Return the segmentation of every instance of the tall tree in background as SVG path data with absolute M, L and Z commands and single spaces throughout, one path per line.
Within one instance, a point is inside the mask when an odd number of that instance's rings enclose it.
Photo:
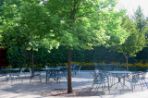
M 122 27 L 126 29 L 126 30 L 129 35 L 128 39 L 126 40 L 124 44 L 117 46 L 116 48 L 118 52 L 123 54 L 125 58 L 127 69 L 128 71 L 128 61 L 129 57 L 133 57 L 146 46 L 146 42 L 145 31 L 146 21 L 144 16 L 140 7 L 139 6 L 135 13 L 134 20 L 131 19 L 127 17 L 123 18 L 123 20 Z
M 145 34 L 146 39 L 147 39 L 148 29 L 148 18 L 145 17 L 142 11 L 142 8 L 139 6 L 135 12 L 134 18 L 136 25 L 136 27 L 139 33 L 141 33 Z
M 148 28 L 148 20 L 144 15 L 141 7 L 139 6 L 135 12 L 134 18 L 137 30 L 140 34 L 141 32 L 144 37 L 145 35 L 145 40 L 142 41 L 145 41 L 145 46 L 147 46 L 147 42 Z
M 122 43 L 124 44 L 118 46 L 118 45 L 112 48 L 116 50 L 112 50 L 115 51 L 116 51 L 123 54 L 124 55 L 127 68 L 128 70 L 128 59 L 130 55 L 132 55 L 134 54 L 130 52 L 132 52 L 136 53 L 132 50 L 136 48 L 132 45 L 134 44 L 135 46 L 134 42 L 135 38 L 134 39 L 135 35 L 136 31 L 137 33 L 136 28 L 136 27 L 134 23 L 128 16 L 124 16 L 122 22 L 122 27 L 125 28 L 125 29 L 127 33 L 130 37 L 128 37 L 128 39 L 124 42 L 126 43 Z
M 141 7 L 139 6 L 135 12 L 134 17 L 135 22 L 137 30 L 140 32 L 138 33 L 143 32 L 144 27 L 147 25 L 146 18 L 143 13 Z

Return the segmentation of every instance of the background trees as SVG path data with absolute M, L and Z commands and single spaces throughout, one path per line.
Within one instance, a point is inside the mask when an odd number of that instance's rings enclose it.
M 128 70 L 128 58 L 134 56 L 132 57 L 136 56 L 136 54 L 140 51 L 145 47 L 146 47 L 146 38 L 145 34 L 146 30 L 145 25 L 146 27 L 146 21 L 144 16 L 140 7 L 138 7 L 135 13 L 134 20 L 131 19 L 127 17 L 123 18 L 122 28 L 123 27 L 124 27 L 128 33 L 129 35 L 128 39 L 126 40 L 124 44 L 117 46 L 116 48 L 118 52 L 123 53 L 123 55 L 124 55 L 127 67 Z

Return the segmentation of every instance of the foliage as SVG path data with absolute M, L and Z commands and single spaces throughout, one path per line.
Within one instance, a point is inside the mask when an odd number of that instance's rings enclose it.
M 136 60 L 141 61 L 148 62 L 148 47 L 145 47 L 144 49 L 137 54 L 136 59 Z
M 45 5 L 51 14 L 55 18 L 51 18 L 55 21 L 54 27 L 56 24 L 56 28 L 58 28 L 59 29 L 55 31 L 59 33 L 55 36 L 58 36 L 60 44 L 60 46 L 66 47 L 68 50 L 68 92 L 72 93 L 71 78 L 71 58 L 72 54 L 71 50 L 76 49 L 92 49 L 97 46 L 110 46 L 118 44 L 122 44 L 128 36 L 124 30 L 121 26 L 121 21 L 122 23 L 121 16 L 124 15 L 120 12 L 117 12 L 114 10 L 115 2 L 114 0 L 100 0 L 102 1 L 96 0 L 66 0 L 50 0 L 45 3 Z
M 46 40 L 47 35 L 48 37 L 48 44 L 51 49 L 53 45 L 54 46 L 56 47 L 57 44 L 55 40 L 56 39 L 52 40 L 53 36 L 50 35 L 55 35 L 51 32 L 50 31 L 51 27 L 50 26 L 50 16 L 47 12 L 45 8 L 40 3 L 38 0 L 23 0 L 25 1 L 15 0 L 16 1 L 5 0 L 3 7 L 2 5 L 3 10 L 2 13 L 2 17 L 1 15 L 3 25 L 2 26 L 3 34 L 2 34 L 4 38 L 3 39 L 4 46 L 7 48 L 8 47 L 14 46 L 23 47 L 27 49 L 28 50 L 33 50 L 37 51 L 38 47 L 46 44 Z M 51 44 L 49 44 L 50 41 Z M 55 44 L 52 44 L 53 43 Z
M 85 1 L 79 0 L 73 0 L 69 1 L 61 0 L 60 1 L 56 0 L 50 0 L 46 5 L 49 10 L 53 9 L 52 10 L 51 15 L 52 13 L 57 24 L 56 25 L 57 28 L 59 28 L 59 32 L 60 44 L 67 47 L 74 49 L 81 49 L 79 48 L 87 49 L 91 49 L 95 46 L 102 45 L 109 45 L 115 43 L 123 43 L 126 35 L 124 31 L 121 27 L 120 25 L 121 23 L 121 19 L 122 13 L 117 13 L 114 9 L 114 5 L 116 4 L 112 2 L 115 0 L 101 0 L 103 1 L 93 0 L 94 1 L 90 0 Z M 121 31 L 122 33 L 122 34 L 120 33 Z M 106 43 L 108 42 L 109 44 Z
M 125 30 L 127 35 L 128 35 L 128 37 L 124 43 L 122 44 L 111 47 L 111 50 L 116 51 L 123 54 L 125 58 L 127 69 L 128 71 L 128 63 L 129 57 L 135 57 L 137 53 L 143 49 L 146 45 L 146 35 L 145 37 L 147 30 L 146 25 L 146 21 L 144 16 L 140 7 L 139 7 L 135 13 L 134 20 L 133 20 L 126 16 L 123 16 L 122 21 L 122 26 Z
M 56 48 L 58 47 L 59 43 L 56 39 L 55 34 L 51 29 L 53 25 L 51 27 L 52 22 L 53 22 L 49 14 L 45 8 L 40 2 L 40 0 L 11 0 L 13 1 L 8 0 L 4 0 L 4 2 L 2 6 L 1 5 L 1 10 L 0 15 L 1 13 L 0 20 L 1 24 L 0 26 L 0 30 L 2 37 L 2 46 L 8 49 L 8 57 L 9 63 L 14 64 L 12 65 L 27 64 L 33 67 L 35 63 L 36 63 L 34 55 L 39 48 L 44 47 L 48 47 L 48 49 L 49 51 L 55 47 Z M 15 60 L 12 58 L 16 56 Z M 24 53 L 21 52 L 23 51 Z
M 51 59 L 45 61 L 45 59 L 41 59 L 40 52 L 35 52 L 35 62 L 39 62 L 39 59 L 43 60 L 44 64 L 48 61 L 53 62 L 54 60 L 56 52 L 59 58 L 61 56 L 59 60 L 56 57 L 56 61 L 62 62 L 63 57 L 65 62 L 67 56 L 58 52 L 60 50 L 55 50 L 51 51 L 55 47 L 56 49 L 60 45 L 74 49 L 81 49 L 79 48 L 88 49 L 92 49 L 97 46 L 121 46 L 119 52 L 128 51 L 124 53 L 131 55 L 129 56 L 133 56 L 142 49 L 135 45 L 142 44 L 137 46 L 144 46 L 144 41 L 140 40 L 145 37 L 141 34 L 139 35 L 135 29 L 135 26 L 132 20 L 131 20 L 126 17 L 122 20 L 123 12 L 116 12 L 114 8 L 115 4 L 115 0 L 106 0 L 102 1 L 94 0 L 95 1 L 89 0 L 85 1 L 81 0 L 73 0 L 69 1 L 61 0 L 53 0 L 41 2 L 37 0 L 26 0 L 22 1 L 18 0 L 4 0 L 5 2 L 1 9 L 3 9 L 0 14 L 1 14 L 1 19 L 2 25 L 0 26 L 3 39 L 3 46 L 11 50 L 11 46 L 13 50 L 15 46 L 18 50 L 18 52 L 22 52 L 18 49 L 24 49 L 38 51 L 42 47 L 48 48 L 49 52 L 53 52 L 50 57 Z M 140 15 L 137 10 L 137 14 L 134 18 L 138 20 L 137 24 L 141 25 L 139 21 L 145 23 L 142 18 L 138 18 L 138 16 L 143 17 L 143 15 Z M 85 57 L 90 57 L 88 53 L 83 53 L 88 55 L 86 56 L 82 54 L 82 58 L 86 58 L 85 61 L 90 59 Z M 126 40 L 126 44 L 123 44 L 125 41 Z M 64 8 L 63 5 L 67 5 Z M 130 36 L 127 40 L 127 38 L 130 34 Z M 45 58 L 49 56 L 43 56 Z M 132 51 L 136 48 L 137 50 Z M 48 54 L 47 50 L 45 53 Z M 73 59 L 75 60 L 76 55 Z M 121 48 L 124 49 L 125 50 L 121 50 Z M 75 51 L 74 54 L 75 56 Z
M 61 0 L 52 0 L 45 2 L 41 2 L 38 0 L 26 0 L 22 1 L 18 0 L 12 1 L 8 0 L 4 0 L 4 4 L 1 8 L 3 9 L 1 13 L 2 14 L 1 19 L 2 24 L 1 26 L 1 30 L 3 38 L 3 44 L 6 48 L 10 48 L 14 46 L 17 47 L 21 47 L 24 49 L 36 51 L 41 47 L 48 48 L 50 50 L 56 48 L 60 45 L 75 49 L 83 48 L 84 49 L 91 49 L 96 46 L 101 45 L 109 46 L 116 44 L 122 44 L 127 37 L 127 35 L 120 25 L 121 25 L 121 17 L 124 13 L 118 12 L 118 13 L 114 10 L 115 2 L 114 0 L 106 0 L 102 1 L 94 0 L 95 1 L 90 0 L 84 1 L 80 0 L 73 0 L 69 1 Z M 64 8 L 63 5 L 67 5 Z
M 146 21 L 145 17 L 140 6 L 139 6 L 136 11 L 134 17 L 134 18 L 136 25 L 137 29 L 139 32 L 143 32 L 143 30 L 147 24 Z
M 125 42 L 124 44 L 123 42 L 123 44 L 116 47 L 115 48 L 118 52 L 123 54 L 124 55 L 127 67 L 127 71 L 128 69 L 128 61 L 129 57 L 134 56 L 146 46 L 146 42 L 145 29 L 146 31 L 145 27 L 146 23 L 145 18 L 143 15 L 141 8 L 139 7 L 135 13 L 135 18 L 136 19 L 132 20 L 131 19 L 127 17 L 123 18 L 122 25 L 126 30 L 129 35 L 129 36 Z
M 26 58 L 25 51 L 22 51 L 24 50 L 16 47 L 12 47 L 8 49 L 7 52 L 7 58 L 9 62 L 9 64 L 13 66 L 14 67 L 23 67 L 26 63 Z
M 140 6 L 139 6 L 136 11 L 135 14 L 134 21 L 135 19 L 136 27 L 139 33 L 143 33 L 145 36 L 145 41 L 148 40 L 147 38 L 148 30 L 148 20 L 144 15 Z M 147 44 L 147 43 L 146 42 L 146 44 Z
M 4 3 L 2 7 L 1 18 L 2 25 L 0 26 L 3 39 L 3 45 L 10 50 L 14 48 L 15 49 L 20 52 L 19 49 L 30 50 L 32 55 L 29 55 L 29 57 L 32 61 L 32 66 L 35 61 L 33 60 L 38 58 L 33 55 L 39 55 L 38 52 L 41 47 L 46 48 L 51 52 L 51 50 L 60 46 L 64 47 L 68 50 L 79 49 L 93 49 L 94 47 L 101 46 L 109 47 L 123 44 L 129 35 L 126 30 L 121 27 L 123 12 L 118 12 L 114 9 L 115 7 L 115 0 L 49 0 L 45 1 L 37 0 L 4 0 Z M 71 57 L 70 59 L 71 54 L 69 51 L 68 77 L 70 81 L 70 65 Z M 68 81 L 69 85 L 71 83 Z

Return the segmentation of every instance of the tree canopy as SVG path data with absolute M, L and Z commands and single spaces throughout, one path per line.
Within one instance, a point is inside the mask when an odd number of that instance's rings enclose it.
M 51 21 L 50 16 L 47 12 L 45 8 L 40 3 L 38 0 L 26 0 L 22 1 L 18 0 L 11 1 L 9 0 L 5 0 L 4 4 L 2 7 L 3 9 L 1 18 L 3 23 L 1 27 L 3 31 L 2 30 L 3 42 L 5 47 L 14 46 L 23 47 L 28 50 L 34 49 L 32 50 L 37 50 L 39 46 L 43 45 L 48 44 L 48 47 L 52 48 L 52 46 L 55 47 L 53 46 L 57 47 L 56 39 L 52 40 L 54 36 L 54 34 L 51 30 Z M 48 43 L 45 41 L 48 40 Z M 45 38 L 48 37 L 48 39 Z
M 76 48 L 91 49 L 95 46 L 102 45 L 107 45 L 105 46 L 113 45 L 114 43 L 123 44 L 127 36 L 125 30 L 121 26 L 123 12 L 116 12 L 114 8 L 115 4 L 115 0 L 106 0 L 102 1 L 94 0 L 85 0 L 87 1 L 79 0 L 73 0 L 69 1 L 61 0 L 50 0 L 46 1 L 34 0 L 23 0 L 25 1 L 16 0 L 12 1 L 8 0 L 4 0 L 4 4 L 1 8 L 3 9 L 1 13 L 2 14 L 1 19 L 2 22 L 1 31 L 4 38 L 3 40 L 4 46 L 14 45 L 18 45 L 19 47 L 23 45 L 28 50 L 32 49 L 36 50 L 38 46 L 42 45 L 50 50 L 54 47 L 61 45 L 71 48 Z
M 116 51 L 118 51 L 118 52 L 123 54 L 125 57 L 126 62 L 127 66 L 128 69 L 128 58 L 131 57 L 136 56 L 136 54 L 140 51 L 145 47 L 146 47 L 146 41 L 145 30 L 146 30 L 145 28 L 146 24 L 145 17 L 143 15 L 142 11 L 140 7 L 139 6 L 135 13 L 134 18 L 135 16 L 134 20 L 133 20 L 128 17 L 123 18 L 122 25 L 122 27 L 126 29 L 126 30 L 129 35 L 129 36 L 125 42 L 121 45 L 117 46 L 119 45 L 116 46 Z
M 1 18 L 1 31 L 3 39 L 2 42 L 4 47 L 8 48 L 15 47 L 28 50 L 37 51 L 39 47 L 46 47 L 49 51 L 54 48 L 61 46 L 65 47 L 70 50 L 77 49 L 92 49 L 97 46 L 103 46 L 108 47 L 112 46 L 121 45 L 125 42 L 129 35 L 127 31 L 122 27 L 122 16 L 125 14 L 121 11 L 118 12 L 115 10 L 116 0 L 45 0 L 4 0 L 4 3 L 2 7 Z M 71 58 L 69 58 L 68 62 L 68 78 L 70 79 L 71 74 L 71 70 L 70 65 Z M 70 88 L 68 92 L 73 91 Z M 68 80 L 68 83 L 72 80 Z M 68 88 L 70 85 L 72 84 L 68 84 Z M 68 57 L 70 57 L 70 53 L 69 55 Z

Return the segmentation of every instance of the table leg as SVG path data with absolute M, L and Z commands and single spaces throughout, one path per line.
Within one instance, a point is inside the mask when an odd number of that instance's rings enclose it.
M 46 85 L 48 81 L 47 82 L 48 78 L 48 74 L 47 76 L 48 72 L 46 70 Z

